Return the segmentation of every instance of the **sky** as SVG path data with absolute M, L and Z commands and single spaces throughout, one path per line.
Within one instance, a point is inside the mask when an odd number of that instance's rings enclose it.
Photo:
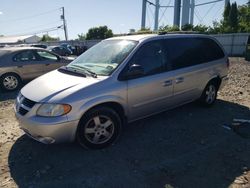
M 115 34 L 128 33 L 130 29 L 140 29 L 141 21 L 142 0 L 1 0 L 0 13 L 0 35 L 9 36 L 17 35 L 36 34 L 40 35 L 48 33 L 50 36 L 59 37 L 64 40 L 64 34 L 63 29 L 59 28 L 62 24 L 60 17 L 62 13 L 61 7 L 64 7 L 67 24 L 69 39 L 76 39 L 80 33 L 86 34 L 89 28 L 98 26 L 107 25 Z M 199 24 L 212 25 L 212 21 L 219 21 L 222 17 L 224 1 L 197 7 L 195 8 L 194 25 Z M 159 15 L 159 26 L 164 25 L 172 25 L 173 21 L 173 8 L 161 8 Z M 146 26 L 153 29 L 154 12 L 154 8 L 151 4 L 147 6 Z M 173 5 L 174 0 L 160 0 L 160 5 Z M 236 1 L 238 5 L 246 4 L 247 0 L 231 0 L 231 2 Z M 212 1 L 213 0 L 195 0 L 196 4 Z M 151 2 L 155 2 L 155 0 L 150 0 Z

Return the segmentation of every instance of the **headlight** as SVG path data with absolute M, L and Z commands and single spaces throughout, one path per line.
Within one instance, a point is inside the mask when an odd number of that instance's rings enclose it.
M 55 117 L 64 115 L 70 112 L 72 107 L 70 105 L 66 104 L 42 104 L 37 111 L 37 115 L 39 116 L 50 117 Z

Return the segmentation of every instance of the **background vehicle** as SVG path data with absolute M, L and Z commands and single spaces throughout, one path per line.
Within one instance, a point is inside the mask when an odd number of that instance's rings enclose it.
M 10 91 L 17 89 L 24 80 L 29 80 L 39 76 L 45 73 L 58 68 L 64 65 L 66 65 L 71 61 L 48 51 L 40 48 L 24 47 L 10 47 L 8 48 L 4 48 L 0 49 L 0 87 L 5 90 Z
M 31 47 L 34 47 L 46 49 L 47 47 L 47 45 L 41 44 L 32 44 Z
M 50 46 L 46 49 L 57 54 L 61 56 L 68 56 L 72 54 L 72 51 L 67 48 L 66 48 L 62 46 Z
M 211 37 L 204 35 L 183 34 L 179 35 L 169 34 L 171 35 L 149 35 L 127 36 L 107 39 L 95 45 L 65 67 L 51 72 L 33 81 L 24 87 L 17 98 L 16 109 L 16 115 L 20 122 L 21 128 L 30 136 L 43 143 L 53 143 L 76 140 L 83 146 L 89 148 L 103 148 L 117 140 L 125 121 L 131 122 L 199 99 L 204 106 L 212 106 L 216 100 L 217 91 L 226 83 L 229 63 L 228 59 L 220 45 Z M 32 104 L 28 110 L 22 107 L 27 101 Z M 38 84 L 42 86 L 34 90 Z M 54 80 L 52 84 L 49 80 Z

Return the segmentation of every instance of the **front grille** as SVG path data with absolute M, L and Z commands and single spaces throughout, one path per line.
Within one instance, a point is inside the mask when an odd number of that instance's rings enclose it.
M 31 108 L 37 103 L 33 101 L 26 98 L 24 98 L 22 104 L 30 108 Z
M 27 114 L 31 109 L 32 108 L 33 108 L 36 103 L 36 102 L 31 100 L 27 98 L 26 98 L 20 94 L 17 98 L 16 103 L 16 110 L 19 114 L 23 116 Z
M 20 107 L 18 112 L 22 115 L 24 116 L 24 115 L 29 111 L 25 109 L 21 107 Z

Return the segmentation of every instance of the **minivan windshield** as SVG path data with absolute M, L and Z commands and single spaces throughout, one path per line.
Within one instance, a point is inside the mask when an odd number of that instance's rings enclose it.
M 66 66 L 68 67 L 77 69 L 81 69 L 87 73 L 92 73 L 98 75 L 107 76 L 111 74 L 115 69 L 128 55 L 133 49 L 136 45 L 137 43 L 136 41 L 126 40 L 104 40 L 91 48 L 84 53 L 68 65 Z

